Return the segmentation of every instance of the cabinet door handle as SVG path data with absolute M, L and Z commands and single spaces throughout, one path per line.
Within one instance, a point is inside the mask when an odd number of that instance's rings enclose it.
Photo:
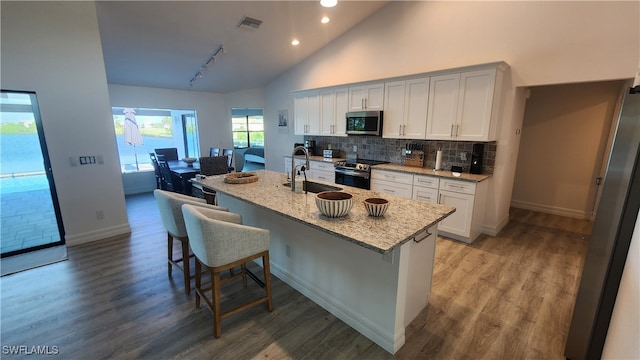
M 439 194 L 438 200 L 438 204 L 442 204 L 442 194 Z
M 361 98 L 361 108 L 365 109 L 363 108 L 365 108 L 364 102 L 364 98 Z
M 453 139 L 454 134 L 453 136 L 454 124 L 452 124 L 451 127 L 450 133 L 450 137 L 452 137 Z
M 432 235 L 432 234 L 425 230 L 425 236 L 420 237 L 419 239 L 416 237 L 413 238 L 414 242 L 419 243 L 425 239 Z
M 402 135 L 402 125 L 399 125 L 399 135 Z
M 383 190 L 384 190 L 391 193 L 395 193 L 395 190 L 392 190 L 384 188 Z
M 366 98 L 364 98 L 364 108 L 366 109 L 368 105 L 367 102 L 368 99 Z
M 403 129 L 403 135 L 406 135 L 406 125 L 402 125 Z
M 458 136 L 459 124 L 456 124 L 456 128 L 455 135 L 457 139 Z

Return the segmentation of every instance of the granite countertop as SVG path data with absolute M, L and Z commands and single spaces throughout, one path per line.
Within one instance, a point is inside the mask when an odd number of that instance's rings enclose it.
M 372 169 L 395 171 L 409 173 L 413 174 L 434 176 L 444 178 L 474 182 L 481 182 L 491 177 L 491 174 L 479 174 L 461 173 L 460 176 L 454 176 L 451 171 L 443 170 L 435 170 L 422 167 L 414 167 L 388 163 L 389 164 L 383 164 L 372 166 Z
M 229 184 L 224 182 L 225 175 L 209 176 L 204 179 L 193 181 L 205 187 L 251 203 L 255 205 L 275 212 L 292 220 L 297 221 L 374 251 L 385 254 L 408 241 L 454 212 L 454 207 L 427 203 L 388 195 L 362 189 L 340 185 L 344 191 L 353 195 L 353 207 L 347 216 L 340 218 L 328 218 L 321 214 L 315 204 L 315 194 L 296 193 L 283 185 L 287 180 L 286 174 L 265 170 L 254 171 L 260 176 L 257 182 L 245 184 Z M 369 217 L 362 201 L 370 197 L 381 197 L 390 200 L 389 209 L 382 218 Z

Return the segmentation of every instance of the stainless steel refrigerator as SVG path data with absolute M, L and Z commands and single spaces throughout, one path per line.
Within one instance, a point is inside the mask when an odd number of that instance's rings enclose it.
M 603 186 L 601 201 L 598 207 L 587 254 L 565 349 L 565 357 L 570 360 L 593 359 L 600 359 L 604 345 L 621 278 L 640 206 L 640 172 L 639 168 L 640 150 L 640 86 L 635 86 L 626 93 L 620 113 Z

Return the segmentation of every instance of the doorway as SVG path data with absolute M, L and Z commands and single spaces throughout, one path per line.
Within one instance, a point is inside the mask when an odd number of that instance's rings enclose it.
M 519 208 L 580 219 L 593 219 L 597 196 L 599 189 L 597 182 L 606 167 L 607 155 L 607 147 L 613 119 L 616 115 L 620 92 L 625 81 L 604 81 L 588 83 L 539 86 L 530 88 L 531 93 L 526 105 L 514 184 L 511 206 Z
M 64 230 L 42 124 L 36 94 L 32 92 L 2 90 L 0 97 L 0 190 L 1 203 L 0 214 L 2 224 L 0 245 L 2 258 L 64 244 Z

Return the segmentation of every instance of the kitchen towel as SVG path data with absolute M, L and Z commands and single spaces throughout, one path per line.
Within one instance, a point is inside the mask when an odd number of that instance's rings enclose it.
M 438 150 L 436 155 L 436 159 L 435 170 L 441 170 L 442 164 L 442 151 L 440 150 Z

